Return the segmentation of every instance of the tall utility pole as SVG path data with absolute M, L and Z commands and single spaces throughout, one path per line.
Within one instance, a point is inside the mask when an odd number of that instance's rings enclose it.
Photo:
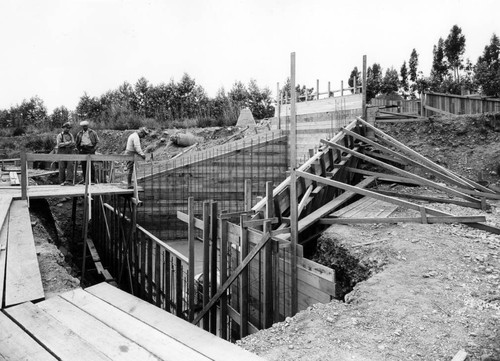
M 290 211 L 291 245 L 290 243 L 291 251 L 291 310 L 293 316 L 298 312 L 297 268 L 297 254 L 298 232 L 298 220 L 297 197 L 296 167 L 297 165 L 297 136 L 296 113 L 295 73 L 295 52 L 291 52 L 291 84 L 290 119 L 291 123 L 289 139 L 290 139 Z
M 365 121 L 367 120 L 367 111 L 366 107 L 367 99 L 367 56 L 363 54 L 363 60 L 362 91 L 362 116 Z

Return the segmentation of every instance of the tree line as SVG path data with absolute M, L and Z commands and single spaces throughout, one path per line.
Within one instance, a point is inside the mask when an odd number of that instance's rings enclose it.
M 186 73 L 177 83 L 172 80 L 168 83 L 152 84 L 143 76 L 133 85 L 126 81 L 117 88 L 99 96 L 90 96 L 85 93 L 81 96 L 75 110 L 70 110 L 63 106 L 57 107 L 50 115 L 41 98 L 35 96 L 7 109 L 0 109 L 0 128 L 12 128 L 14 135 L 22 134 L 29 126 L 39 130 L 59 128 L 65 121 L 91 120 L 96 127 L 114 129 L 130 129 L 149 124 L 166 128 L 173 126 L 181 127 L 186 123 L 197 126 L 209 126 L 234 125 L 242 108 L 249 107 L 255 119 L 262 119 L 274 116 L 274 101 L 271 91 L 267 87 L 261 88 L 254 79 L 246 85 L 240 81 L 236 81 L 228 92 L 221 87 L 211 99 L 202 86 Z M 463 59 L 467 40 L 460 27 L 454 24 L 445 40 L 441 36 L 434 46 L 432 67 L 427 77 L 418 69 L 419 55 L 414 48 L 411 53 L 408 62 L 404 61 L 399 70 L 392 67 L 386 69 L 384 74 L 380 63 L 375 63 L 367 68 L 367 100 L 382 95 L 393 96 L 401 96 L 406 99 L 416 99 L 421 92 L 428 91 L 456 94 L 461 94 L 464 90 L 490 97 L 500 97 L 500 41 L 496 34 L 491 35 L 490 43 L 485 46 L 483 53 L 474 64 L 468 59 Z M 314 96 L 314 88 L 296 85 L 297 101 L 311 100 Z M 349 75 L 349 86 L 362 84 L 361 72 L 355 66 Z M 290 81 L 288 78 L 280 91 L 290 97 Z
M 479 94 L 486 97 L 500 97 L 500 41 L 497 35 L 493 34 L 489 43 L 485 46 L 483 54 L 479 56 L 475 64 L 469 59 L 463 58 L 466 47 L 466 38 L 459 26 L 454 25 L 445 39 L 440 37 L 433 48 L 433 59 L 430 74 L 426 76 L 418 70 L 419 56 L 416 49 L 412 50 L 408 62 L 404 61 L 399 70 L 392 67 L 386 69 L 385 73 L 378 62 L 367 68 L 367 100 L 382 95 L 390 96 L 396 94 L 406 99 L 416 99 L 421 92 L 428 91 L 461 95 L 465 91 L 470 94 Z M 361 84 L 361 74 L 355 66 L 350 75 L 349 79 L 356 79 L 357 84 Z M 354 80 L 350 80 L 349 84 L 351 87 Z
M 58 107 L 49 114 L 43 100 L 36 96 L 8 109 L 0 109 L 0 127 L 13 128 L 16 134 L 21 134 L 30 126 L 39 129 L 54 129 L 69 121 L 90 120 L 99 128 L 118 129 L 133 129 L 145 124 L 150 124 L 163 127 L 180 126 L 187 120 L 195 119 L 194 126 L 211 126 L 234 125 L 242 108 L 248 107 L 257 120 L 274 116 L 274 102 L 271 91 L 267 87 L 261 88 L 254 79 L 246 85 L 240 81 L 236 81 L 228 92 L 221 87 L 211 99 L 202 86 L 196 83 L 186 72 L 179 82 L 171 82 L 154 85 L 142 76 L 134 85 L 125 82 L 117 88 L 99 96 L 89 96 L 86 92 L 81 96 L 75 110 L 70 110 L 63 106 Z

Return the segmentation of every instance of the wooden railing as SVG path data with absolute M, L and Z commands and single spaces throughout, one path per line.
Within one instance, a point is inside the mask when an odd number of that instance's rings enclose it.
M 22 152 L 21 155 L 21 191 L 22 199 L 27 199 L 29 168 L 30 163 L 37 162 L 48 162 L 50 163 L 63 161 L 72 162 L 87 162 L 87 169 L 90 170 L 92 161 L 104 165 L 101 167 L 102 173 L 102 182 L 109 183 L 114 182 L 115 170 L 115 162 L 120 162 L 135 161 L 135 157 L 132 155 L 97 155 L 65 154 L 51 154 L 29 153 Z

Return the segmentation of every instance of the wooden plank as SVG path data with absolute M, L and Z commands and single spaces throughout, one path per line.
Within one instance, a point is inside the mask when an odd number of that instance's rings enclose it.
M 20 182 L 18 178 L 17 172 L 9 172 L 10 184 L 12 186 L 20 186 Z
M 343 217 L 347 218 L 350 214 L 354 214 L 360 210 L 361 209 L 374 202 L 375 200 L 368 197 L 363 197 L 357 201 L 352 203 L 347 206 L 342 208 L 331 214 L 332 216 L 339 217 Z
M 357 194 L 353 192 L 348 192 L 343 193 L 326 204 L 316 210 L 310 214 L 299 221 L 299 231 L 303 231 L 313 224 L 320 218 L 330 213 L 338 207 L 339 207 Z M 375 179 L 374 177 L 369 177 L 357 184 L 356 187 L 361 189 L 366 187 L 373 183 Z
M 112 360 L 128 360 L 132 361 L 141 360 L 160 360 L 150 352 L 106 325 L 99 320 L 92 316 L 60 297 L 54 297 L 45 301 L 38 303 L 37 306 L 87 342 Z
M 102 283 L 88 288 L 85 290 L 106 302 L 111 303 L 117 308 L 142 321 L 182 343 L 215 360 L 227 361 L 240 360 L 263 360 L 263 359 L 241 348 L 203 330 L 167 312 L 159 311 L 156 307 L 129 294 L 105 283 Z
M 30 162 L 34 161 L 38 161 L 55 162 L 63 160 L 68 161 L 87 161 L 89 156 L 92 161 L 116 161 L 120 162 L 133 161 L 135 157 L 134 155 L 102 155 L 94 154 L 90 155 L 76 154 L 55 154 L 33 153 L 26 153 L 26 160 Z
M 9 227 L 7 241 L 7 263 L 5 285 L 5 307 L 28 301 L 44 299 L 44 292 L 38 262 L 33 235 L 31 228 L 31 222 L 28 207 L 26 201 L 14 201 L 11 206 L 9 217 Z
M 375 218 L 323 218 L 319 220 L 319 224 L 356 224 L 379 223 L 398 223 L 402 222 L 423 223 L 422 217 L 404 217 L 384 218 L 379 217 Z M 426 216 L 427 223 L 470 223 L 485 222 L 486 218 L 483 216 Z
M 8 221 L 9 215 L 9 211 L 12 199 L 13 197 L 1 195 L 0 198 L 0 308 L 3 308 L 4 291 L 5 275 L 6 270 L 7 250 L 7 243 L 9 223 Z
M 3 310 L 20 325 L 28 333 L 47 349 L 49 349 L 58 359 L 67 360 L 110 360 L 110 359 L 67 327 L 62 324 L 54 318 L 30 302 L 20 304 Z
M 81 289 L 76 289 L 59 296 L 69 302 L 118 332 L 128 339 L 132 340 L 137 344 L 151 352 L 162 360 L 178 360 L 182 359 L 203 360 L 210 360 L 198 352 L 144 322 L 133 317 L 126 312 L 115 307 L 112 302 L 108 303 L 92 294 Z M 166 312 L 156 307 L 156 315 Z
M 56 358 L 47 351 L 15 323 L 4 314 L 0 312 L 0 359 L 9 360 L 26 360 L 49 361 L 56 360 Z
M 382 194 L 393 197 L 397 197 L 414 199 L 423 200 L 430 202 L 443 203 L 447 203 L 459 205 L 465 207 L 469 207 L 478 209 L 482 209 L 480 204 L 467 202 L 446 198 L 441 198 L 433 196 L 428 196 L 417 194 L 402 193 L 393 191 L 377 190 L 373 190 L 374 192 Z

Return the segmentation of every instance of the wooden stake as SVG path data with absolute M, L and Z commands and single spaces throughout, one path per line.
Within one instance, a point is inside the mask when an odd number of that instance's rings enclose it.
M 362 94 L 362 105 L 363 119 L 367 120 L 367 56 L 363 54 L 363 65 Z
M 240 288 L 239 292 L 240 296 L 239 298 L 240 302 L 240 339 L 248 335 L 248 313 L 249 309 L 248 298 L 248 279 L 249 273 L 247 267 L 242 269 L 241 276 Z M 240 245 L 240 266 L 246 258 L 248 254 L 249 247 L 248 246 L 248 241 L 247 228 L 243 226 L 244 222 L 247 220 L 248 216 L 242 215 L 240 218 L 240 228 L 241 232 L 240 237 L 241 244 Z
M 194 247 L 195 237 L 194 214 L 194 198 L 189 196 L 188 201 L 188 215 L 189 219 L 188 224 L 188 257 L 189 261 L 188 270 L 188 320 L 192 321 L 194 317 L 194 310 L 195 288 L 194 271 L 195 273 L 195 256 Z M 182 292 L 179 288 L 176 292 Z
M 210 294 L 213 299 L 217 291 L 218 287 L 217 262 L 217 251 L 218 247 L 217 242 L 217 237 L 218 231 L 217 227 L 218 223 L 217 216 L 217 202 L 212 202 L 210 206 L 210 249 L 211 253 L 210 266 Z M 211 309 L 210 316 L 210 332 L 215 335 L 217 334 L 217 307 Z
M 292 91 L 291 112 L 291 126 L 290 139 L 291 143 L 290 160 L 291 167 L 290 168 L 290 207 L 291 229 L 291 275 L 291 314 L 294 315 L 298 312 L 298 300 L 297 277 L 297 255 L 298 233 L 298 219 L 297 196 L 296 171 L 297 157 L 297 134 L 296 113 L 295 90 L 295 53 L 291 53 L 291 87 Z
M 209 219 L 210 215 L 210 203 L 207 201 L 203 203 L 203 271 L 202 275 L 203 279 L 203 306 L 209 303 L 210 297 L 210 282 L 211 284 L 210 275 L 210 258 L 209 254 L 210 250 L 210 223 Z M 207 331 L 209 330 L 209 313 L 207 313 L 203 319 L 203 329 Z

